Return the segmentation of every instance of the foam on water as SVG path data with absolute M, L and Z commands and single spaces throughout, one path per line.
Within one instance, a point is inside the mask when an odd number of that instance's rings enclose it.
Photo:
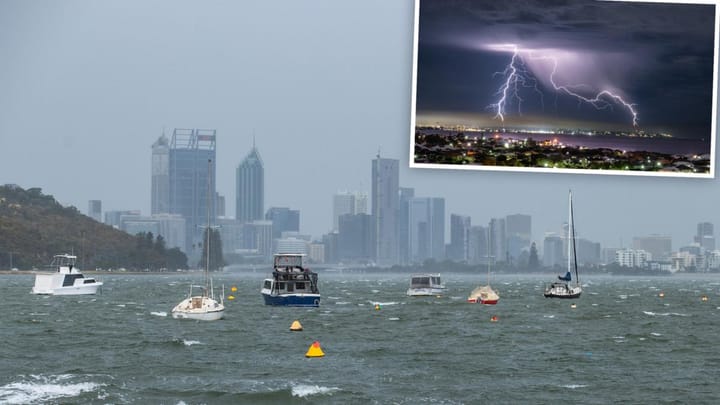
M 167 312 L 161 311 L 159 312 L 150 312 L 151 315 L 163 317 L 167 317 Z
M 398 317 L 392 317 L 387 319 L 390 321 L 398 321 L 401 319 Z
M 651 316 L 679 316 L 683 317 L 688 316 L 687 314 L 677 313 L 657 313 L 650 311 L 643 311 L 644 314 Z
M 589 385 L 579 384 L 567 384 L 565 385 L 561 385 L 562 388 L 574 389 L 583 388 L 587 387 Z
M 190 346 L 199 344 L 203 344 L 199 341 L 193 340 L 189 340 L 183 339 L 182 341 L 185 346 Z
M 374 307 L 374 305 L 387 306 L 392 305 L 396 305 L 399 303 L 397 302 L 392 301 L 390 302 L 383 302 L 369 301 Z
M 314 395 L 323 394 L 331 394 L 334 392 L 339 391 L 339 388 L 335 387 L 324 387 L 316 385 L 297 385 L 293 386 L 291 392 L 293 396 L 303 398 Z
M 85 392 L 90 392 L 104 385 L 99 383 L 89 382 L 71 383 L 67 381 L 72 375 L 45 376 L 38 376 L 32 375 L 28 377 L 20 376 L 23 380 L 19 382 L 10 383 L 0 387 L 0 403 L 7 404 L 20 404 L 44 402 L 56 400 L 62 398 L 67 399 L 76 397 Z

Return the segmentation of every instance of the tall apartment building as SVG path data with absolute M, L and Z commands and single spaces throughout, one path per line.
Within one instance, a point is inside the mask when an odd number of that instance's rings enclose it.
M 170 173 L 170 149 L 169 142 L 163 130 L 163 133 L 152 146 L 151 175 L 151 214 L 170 213 L 170 196 Z
M 399 160 L 382 158 L 378 155 L 376 159 L 372 160 L 372 168 L 371 172 L 372 180 L 372 213 L 374 224 L 376 264 L 388 265 L 397 264 L 399 257 L 399 240 L 398 236 L 399 226 L 398 216 L 399 210 Z

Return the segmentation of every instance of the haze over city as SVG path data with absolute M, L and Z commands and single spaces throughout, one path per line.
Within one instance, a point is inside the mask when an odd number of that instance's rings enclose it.
M 673 235 L 673 249 L 692 242 L 698 222 L 720 223 L 718 179 L 659 178 L 569 174 L 480 172 L 408 168 L 412 77 L 413 1 L 372 0 L 339 4 L 331 0 L 311 0 L 300 3 L 279 1 L 175 2 L 0 1 L 0 109 L 0 184 L 13 183 L 25 188 L 37 187 L 86 213 L 88 200 L 102 200 L 104 210 L 139 210 L 149 214 L 151 145 L 165 129 L 169 135 L 173 128 L 207 128 L 217 130 L 217 191 L 226 198 L 229 215 L 234 215 L 235 169 L 256 142 L 265 164 L 265 207 L 286 206 L 301 211 L 300 232 L 318 236 L 332 229 L 332 195 L 340 190 L 370 192 L 371 161 L 379 151 L 383 157 L 400 159 L 400 186 L 415 188 L 416 196 L 445 198 L 446 227 L 451 213 L 471 216 L 474 224 L 486 225 L 491 218 L 518 213 L 532 215 L 532 240 L 540 242 L 545 231 L 559 231 L 566 218 L 566 191 L 573 188 L 578 236 L 616 247 L 631 244 L 632 237 L 654 234 Z

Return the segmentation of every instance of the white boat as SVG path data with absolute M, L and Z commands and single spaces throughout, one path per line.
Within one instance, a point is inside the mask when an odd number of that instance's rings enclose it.
M 470 303 L 477 303 L 489 305 L 496 305 L 499 299 L 499 294 L 492 289 L 490 285 L 490 254 L 489 256 L 490 248 L 490 236 L 488 231 L 488 237 L 486 238 L 488 242 L 487 269 L 487 285 L 478 287 L 473 290 L 469 296 L 467 300 Z
M 414 274 L 411 278 L 410 288 L 406 291 L 408 296 L 429 296 L 440 295 L 444 293 L 446 288 L 445 287 L 441 280 L 440 274 Z
M 568 249 L 567 256 L 568 260 L 567 267 L 567 273 L 563 276 L 558 276 L 559 281 L 552 284 L 546 287 L 544 294 L 545 298 L 561 298 L 570 299 L 579 298 L 582 292 L 582 288 L 579 281 L 577 266 L 575 233 L 574 226 L 573 215 L 572 194 L 570 191 L 569 196 L 569 211 L 568 234 L 567 238 L 568 242 Z M 569 284 L 571 283 L 573 270 L 575 275 L 575 280 L 574 285 Z
M 98 288 L 104 284 L 90 277 L 86 277 L 74 266 L 78 257 L 68 254 L 55 255 L 50 266 L 54 267 L 55 271 L 51 273 L 38 273 L 35 279 L 35 283 L 32 289 L 32 294 L 61 295 L 79 295 L 96 294 Z
M 210 255 L 210 236 L 211 232 L 210 221 L 210 199 L 211 193 L 210 186 L 211 182 L 208 177 L 207 212 L 207 222 L 205 248 L 205 252 L 206 261 L 204 271 L 204 285 L 191 285 L 188 297 L 183 300 L 172 309 L 171 313 L 173 318 L 178 319 L 187 319 L 207 321 L 219 320 L 223 318 L 225 309 L 223 300 L 224 290 L 219 301 L 215 298 L 212 281 L 209 275 Z M 211 160 L 208 160 L 208 175 L 209 177 L 211 166 Z M 193 290 L 200 290 L 199 294 L 193 295 Z

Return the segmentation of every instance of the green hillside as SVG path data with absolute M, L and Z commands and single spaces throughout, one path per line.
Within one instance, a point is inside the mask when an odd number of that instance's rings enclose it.
M 10 269 L 10 255 L 12 251 L 12 266 L 21 269 L 42 268 L 50 262 L 53 255 L 74 252 L 78 257 L 78 265 L 83 269 L 91 270 L 98 268 L 125 268 L 131 270 L 151 270 L 187 268 L 187 256 L 176 248 L 166 249 L 162 237 L 155 237 L 151 234 L 131 235 L 107 225 L 98 222 L 82 214 L 74 207 L 64 207 L 51 196 L 43 194 L 39 188 L 31 188 L 26 190 L 14 185 L 0 186 L 0 269 Z

